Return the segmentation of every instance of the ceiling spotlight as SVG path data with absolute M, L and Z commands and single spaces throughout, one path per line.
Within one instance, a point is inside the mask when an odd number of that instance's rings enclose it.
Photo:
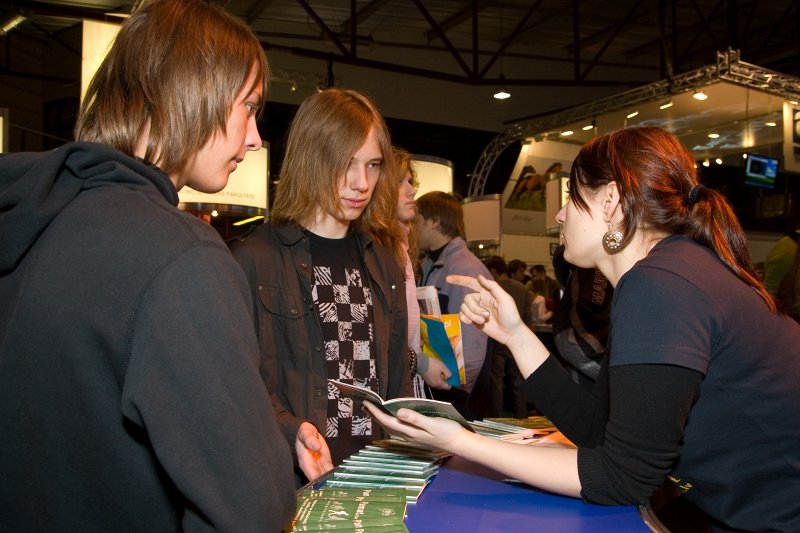
M 0 35 L 5 35 L 9 32 L 28 19 L 24 16 L 19 14 L 12 14 L 12 15 L 0 21 Z
M 719 138 L 720 135 L 717 133 L 709 133 L 708 136 L 709 138 L 714 139 Z
M 211 215 L 213 217 L 217 217 L 219 214 L 217 210 L 215 209 L 216 210 L 212 210 Z
M 297 86 L 296 82 L 293 81 L 289 89 L 292 93 L 296 92 L 297 88 Z
M 778 124 L 774 121 L 769 120 L 771 121 L 765 121 L 764 125 L 770 127 L 776 127 L 777 125 Z
M 669 108 L 673 106 L 673 102 L 671 99 L 662 103 L 659 107 L 659 109 L 663 110 Z
M 582 131 L 587 131 L 592 129 L 596 126 L 593 124 L 589 124 L 582 127 Z
M 743 159 L 747 159 L 748 155 L 747 153 L 743 153 L 742 156 Z
M 639 114 L 639 112 L 638 111 L 634 111 L 625 116 L 629 119 L 633 118 Z
M 567 130 L 562 132 L 561 131 L 561 136 L 568 136 L 573 135 L 574 132 L 571 130 Z
M 499 89 L 493 94 L 493 98 L 500 100 L 504 100 L 510 98 L 511 94 L 502 86 L 505 81 L 505 76 L 502 74 L 500 74 L 498 79 L 499 79 L 501 85 Z
M 715 161 L 718 165 L 721 165 L 723 162 L 724 161 L 720 158 L 716 158 Z
M 693 96 L 693 98 L 697 100 L 702 101 L 706 100 L 708 97 L 707 93 L 706 95 L 702 90 L 695 90 Z
M 493 94 L 494 99 L 503 100 L 507 99 L 511 97 L 511 94 L 504 89 L 505 88 L 500 88 L 498 91 Z
M 705 167 L 709 167 L 710 165 L 710 161 L 707 159 L 705 159 L 702 163 L 703 166 Z

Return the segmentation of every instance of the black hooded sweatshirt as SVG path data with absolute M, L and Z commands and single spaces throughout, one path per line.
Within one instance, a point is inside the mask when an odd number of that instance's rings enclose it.
M 105 146 L 91 143 L 72 143 L 42 154 L 11 154 L 0 158 L 0 480 L 0 531 L 278 531 L 292 518 L 294 507 L 291 453 L 280 434 L 258 368 L 259 357 L 244 277 L 214 229 L 176 208 L 179 199 L 174 185 L 162 171 Z

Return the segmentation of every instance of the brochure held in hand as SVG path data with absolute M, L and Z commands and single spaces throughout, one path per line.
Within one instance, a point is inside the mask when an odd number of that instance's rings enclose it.
M 463 386 L 466 382 L 460 320 L 457 314 L 442 314 L 436 288 L 432 286 L 417 287 L 417 297 L 420 308 L 420 330 L 423 353 L 428 356 L 437 358 L 445 364 L 450 371 L 451 377 L 445 382 L 454 387 Z
M 374 391 L 358 386 L 331 379 L 327 380 L 336 387 L 341 395 L 353 399 L 355 403 L 355 407 L 359 407 L 366 399 L 392 416 L 396 416 L 397 411 L 401 408 L 406 408 L 427 416 L 446 418 L 457 422 L 468 430 L 474 432 L 470 425 L 451 403 L 425 398 L 406 397 L 384 400 Z

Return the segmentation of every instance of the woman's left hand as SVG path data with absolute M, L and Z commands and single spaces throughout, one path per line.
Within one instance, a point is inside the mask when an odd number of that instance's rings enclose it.
M 364 405 L 371 415 L 391 434 L 419 444 L 453 453 L 456 453 L 458 439 L 464 433 L 469 433 L 459 424 L 451 420 L 439 417 L 429 417 L 405 408 L 399 410 L 396 417 L 387 414 L 366 400 Z

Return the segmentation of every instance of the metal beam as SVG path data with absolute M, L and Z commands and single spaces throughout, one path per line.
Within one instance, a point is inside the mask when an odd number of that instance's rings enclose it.
M 341 24 L 339 33 L 343 33 L 350 30 L 350 29 L 354 21 L 357 27 L 358 26 L 369 18 L 388 2 L 390 0 L 373 0 L 356 12 L 355 16 L 352 15 L 352 8 L 351 11 L 351 17 L 349 18 Z
M 497 0 L 476 0 L 472 2 L 470 7 L 466 7 L 460 11 L 452 15 L 444 21 L 439 24 L 440 29 L 445 32 L 446 32 L 464 22 L 469 18 L 473 17 L 474 7 L 477 2 L 479 12 L 487 8 L 497 5 Z M 429 42 L 438 36 L 434 30 L 430 30 L 425 33 L 426 38 Z
M 692 52 L 692 48 L 704 31 L 708 33 L 716 47 L 719 49 L 716 39 L 708 23 L 708 19 L 702 12 L 695 0 L 690 0 L 700 19 L 700 27 L 691 40 L 678 61 L 676 61 L 676 64 L 683 64 L 686 59 Z M 716 17 L 722 5 L 725 0 L 719 0 L 712 10 L 710 15 L 710 19 Z
M 717 62 L 674 77 L 668 80 L 662 80 L 619 94 L 523 122 L 514 124 L 494 138 L 481 155 L 472 174 L 468 196 L 482 195 L 491 169 L 500 154 L 506 147 L 527 137 L 542 135 L 574 122 L 593 118 L 601 114 L 619 111 L 640 103 L 660 100 L 668 96 L 690 91 L 722 81 L 768 93 L 789 100 L 800 100 L 800 78 L 791 76 L 740 61 L 739 52 L 731 49 L 724 52 L 717 52 Z
M 573 54 L 574 76 L 576 80 L 581 78 L 580 52 L 581 50 L 580 35 L 580 21 L 579 0 L 573 0 L 573 39 L 574 47 Z
M 476 86 L 488 86 L 500 84 L 499 78 L 491 79 L 480 78 L 473 76 L 465 76 L 380 61 L 338 55 L 328 52 L 280 45 L 262 41 L 262 45 L 265 50 L 273 50 L 297 56 L 380 70 Z M 502 80 L 504 85 L 515 86 L 546 87 L 562 87 L 566 86 L 579 87 L 605 87 L 640 85 L 641 81 L 601 80 L 581 80 L 544 78 L 540 79 L 530 78 L 511 78 Z
M 340 51 L 340 52 L 346 56 L 351 55 L 347 48 L 343 45 L 335 33 L 333 33 L 327 25 L 310 5 L 304 0 L 296 0 L 298 4 L 302 7 L 321 29 L 326 36 Z
M 420 0 L 413 0 L 418 9 L 434 31 L 435 31 L 439 38 L 445 45 L 451 54 L 464 71 L 468 77 L 473 77 L 475 73 L 471 71 L 458 52 L 449 40 L 442 29 L 424 6 Z
M 480 72 L 479 77 L 483 77 L 494 63 L 505 50 L 521 32 L 526 23 L 542 3 L 542 0 L 537 0 L 537 2 L 531 7 L 512 32 L 505 40 Z
M 248 11 L 244 18 L 248 25 L 252 25 L 255 21 L 266 9 L 272 2 L 272 0 L 257 0 Z
M 590 64 L 580 76 L 579 79 L 584 79 L 599 60 L 613 41 L 614 41 L 623 28 L 625 27 L 644 0 L 638 0 L 612 34 L 597 54 Z

